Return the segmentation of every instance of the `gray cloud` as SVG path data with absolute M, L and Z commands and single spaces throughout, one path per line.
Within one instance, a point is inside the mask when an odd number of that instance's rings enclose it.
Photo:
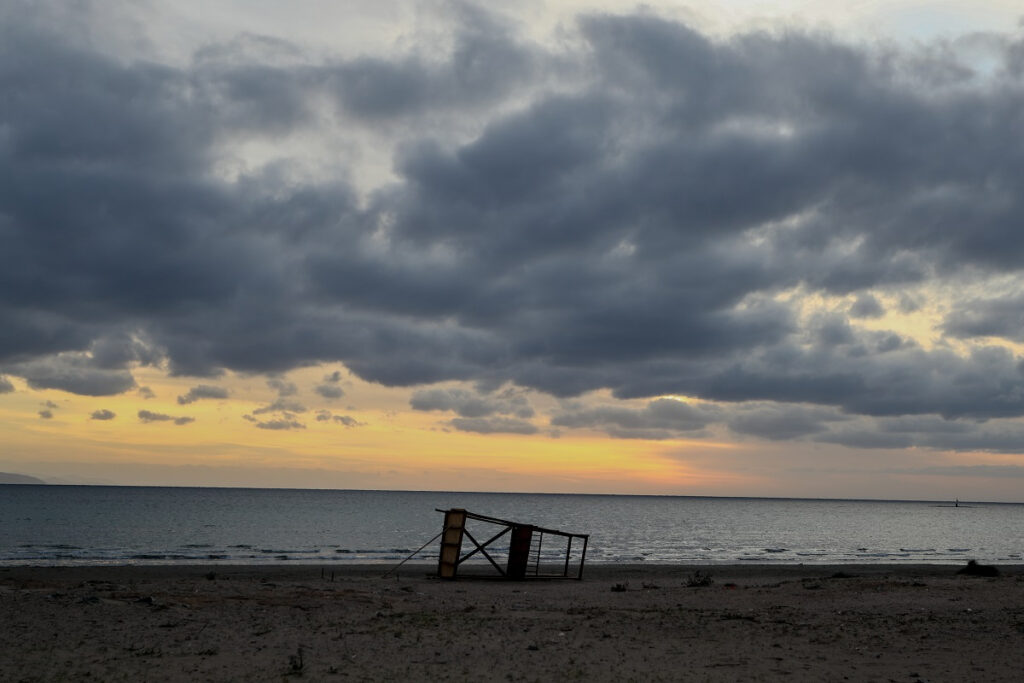
M 194 422 L 195 418 L 191 417 L 181 416 L 177 417 L 145 410 L 140 410 L 137 414 L 140 421 L 145 423 L 162 422 L 172 422 L 176 425 L 180 426 Z
M 504 417 L 460 417 L 447 421 L 449 425 L 459 431 L 485 434 L 504 433 L 528 435 L 537 433 L 539 429 L 531 423 L 520 419 Z
M 462 389 L 450 389 L 433 388 L 414 391 L 409 403 L 413 409 L 423 411 L 452 411 L 464 418 L 475 418 L 491 416 L 495 414 L 512 415 L 521 419 L 527 419 L 533 416 L 534 412 L 525 397 L 514 392 L 506 392 L 496 395 L 482 395 Z
M 966 466 L 937 466 L 921 468 L 913 470 L 895 470 L 894 473 L 901 474 L 916 474 L 959 477 L 982 477 L 1003 478 L 1007 477 L 1016 478 L 1024 477 L 1024 467 L 1012 465 L 970 465 Z
M 853 304 L 850 309 L 850 315 L 855 318 L 877 318 L 884 315 L 885 309 L 875 297 L 869 293 L 861 293 Z
M 114 412 L 107 409 L 99 409 L 91 413 L 90 419 L 94 420 L 105 421 L 112 420 L 117 416 Z
M 344 390 L 340 387 L 333 384 L 320 384 L 315 387 L 315 392 L 324 398 L 333 399 L 344 397 Z
M 224 388 L 212 385 L 199 385 L 192 387 L 186 394 L 177 396 L 177 403 L 180 405 L 187 405 L 201 399 L 226 399 L 230 396 L 228 390 Z
M 559 427 L 600 429 L 613 436 L 622 438 L 665 439 L 689 435 L 704 428 L 719 418 L 719 410 L 711 405 L 694 406 L 689 403 L 672 399 L 656 399 L 639 408 L 634 408 L 612 405 L 570 408 L 552 417 L 551 424 Z
M 120 394 L 134 387 L 136 382 L 129 371 L 120 369 L 115 370 L 96 367 L 93 358 L 88 354 L 70 352 L 9 365 L 6 369 L 10 374 L 23 377 L 32 389 L 56 389 L 82 395 L 95 396 L 106 396 Z
M 297 386 L 292 382 L 279 378 L 271 378 L 267 380 L 267 385 L 278 393 L 278 396 L 282 398 L 295 395 L 298 391 Z
M 831 422 L 844 421 L 850 419 L 833 410 L 803 406 L 768 404 L 770 405 L 745 405 L 731 412 L 727 422 L 730 429 L 737 433 L 751 435 L 772 440 L 789 440 L 805 437 L 827 431 Z
M 268 430 L 282 430 L 305 429 L 305 425 L 295 420 L 279 419 L 280 420 L 258 421 L 254 424 L 258 428 Z
M 4 376 L 0 375 L 0 394 L 6 393 L 10 393 L 14 391 L 14 385 Z
M 132 389 L 134 365 L 159 365 L 180 376 L 214 377 L 226 370 L 272 374 L 318 363 L 342 363 L 361 379 L 396 387 L 465 380 L 481 388 L 511 385 L 569 398 L 604 388 L 620 399 L 682 395 L 744 407 L 729 419 L 701 411 L 662 417 L 655 408 L 587 407 L 557 415 L 553 422 L 648 438 L 696 433 L 717 419 L 745 435 L 958 447 L 961 438 L 1009 449 L 1016 438 L 1010 424 L 957 433 L 855 432 L 820 415 L 1001 420 L 1024 416 L 1024 376 L 1019 357 L 978 338 L 1024 339 L 1017 296 L 979 300 L 971 293 L 991 280 L 1019 278 L 1024 257 L 1024 209 L 1019 36 L 983 35 L 993 62 L 984 70 L 950 48 L 849 45 L 825 34 L 757 32 L 718 40 L 650 13 L 584 16 L 557 51 L 532 43 L 508 25 L 469 3 L 452 9 L 451 48 L 431 51 L 413 35 L 400 57 L 315 58 L 282 41 L 246 36 L 226 45 L 210 45 L 183 65 L 110 58 L 77 39 L 71 30 L 6 13 L 0 49 L 2 187 L 0 193 L 0 369 L 30 386 L 104 397 Z M 287 140 L 319 134 L 318 126 L 352 131 L 356 151 L 382 146 L 392 154 L 393 180 L 360 196 L 347 180 L 360 169 L 304 173 Z M 895 330 L 868 331 L 859 325 L 884 313 L 879 302 L 894 296 L 905 313 L 922 305 L 930 284 L 963 282 L 948 296 L 944 332 L 968 344 L 963 356 L 940 343 L 925 350 Z M 523 397 L 421 388 L 412 399 L 414 409 L 454 412 L 463 428 L 523 427 L 534 413 Z M 233 176 L 221 168 L 249 142 L 280 150 L 281 158 Z M 849 311 L 804 317 L 801 295 L 851 296 Z M 297 402 L 276 402 L 255 413 L 304 411 Z M 292 394 L 291 382 L 270 379 L 281 400 Z
M 278 398 L 270 404 L 261 407 L 252 411 L 252 415 L 259 415 L 273 412 L 292 413 L 300 413 L 306 411 L 306 407 L 302 404 L 296 401 L 283 398 Z
M 43 419 L 52 419 L 54 415 L 52 410 L 49 409 L 39 410 L 38 413 L 39 417 Z
M 944 330 L 953 337 L 964 339 L 976 337 L 1000 337 L 1019 342 L 1024 340 L 1024 296 L 1004 297 L 970 301 L 962 308 L 951 312 L 944 321 Z

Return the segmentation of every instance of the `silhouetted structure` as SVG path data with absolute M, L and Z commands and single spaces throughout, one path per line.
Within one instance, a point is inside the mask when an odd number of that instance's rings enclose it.
M 437 511 L 445 514 L 439 554 L 438 577 L 452 579 L 457 577 L 460 565 L 479 553 L 505 579 L 545 578 L 566 578 L 581 579 L 590 535 L 565 532 L 479 514 L 459 508 Z M 467 527 L 470 521 L 501 528 L 481 544 Z M 574 562 L 572 554 L 574 540 L 582 541 L 578 563 Z M 463 555 L 462 548 L 464 538 L 475 547 Z M 494 544 L 508 535 L 507 549 Z M 503 566 L 495 557 L 501 558 L 502 553 L 507 554 Z M 556 542 L 553 551 L 551 538 Z

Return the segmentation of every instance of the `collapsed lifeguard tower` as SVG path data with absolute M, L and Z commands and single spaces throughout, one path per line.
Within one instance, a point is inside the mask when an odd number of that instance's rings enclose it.
M 462 564 L 479 553 L 498 573 L 501 578 L 518 580 L 530 578 L 561 578 L 582 579 L 589 535 L 565 532 L 479 514 L 458 507 L 447 510 L 436 510 L 445 514 L 439 554 L 438 577 L 455 580 Z M 478 542 L 467 526 L 470 520 L 499 529 L 484 542 Z M 463 539 L 468 539 L 474 547 L 467 554 L 462 552 Z M 507 548 L 495 543 L 509 535 Z M 578 554 L 575 558 L 572 551 L 575 540 Z

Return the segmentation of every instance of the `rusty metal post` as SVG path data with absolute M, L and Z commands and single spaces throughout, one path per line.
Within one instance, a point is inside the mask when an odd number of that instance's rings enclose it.
M 507 577 L 511 579 L 524 579 L 528 565 L 533 531 L 533 527 L 529 525 L 514 525 L 512 529 L 507 567 Z
M 466 513 L 465 509 L 451 509 L 445 512 L 444 528 L 442 533 L 438 569 L 439 578 L 455 579 L 457 573 L 463 536 L 465 531 Z

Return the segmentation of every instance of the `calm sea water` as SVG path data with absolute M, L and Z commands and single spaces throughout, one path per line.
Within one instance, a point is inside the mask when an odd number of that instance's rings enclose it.
M 591 536 L 586 562 L 703 563 L 738 562 L 767 563 L 961 563 L 969 558 L 998 563 L 1024 562 L 1024 505 L 1016 504 L 925 502 L 433 492 L 0 485 L 0 565 L 211 563 L 250 564 L 298 563 L 397 563 L 435 536 L 441 530 L 443 515 L 434 510 L 461 507 L 483 514 Z M 437 543 L 430 543 L 413 561 L 437 562 Z

